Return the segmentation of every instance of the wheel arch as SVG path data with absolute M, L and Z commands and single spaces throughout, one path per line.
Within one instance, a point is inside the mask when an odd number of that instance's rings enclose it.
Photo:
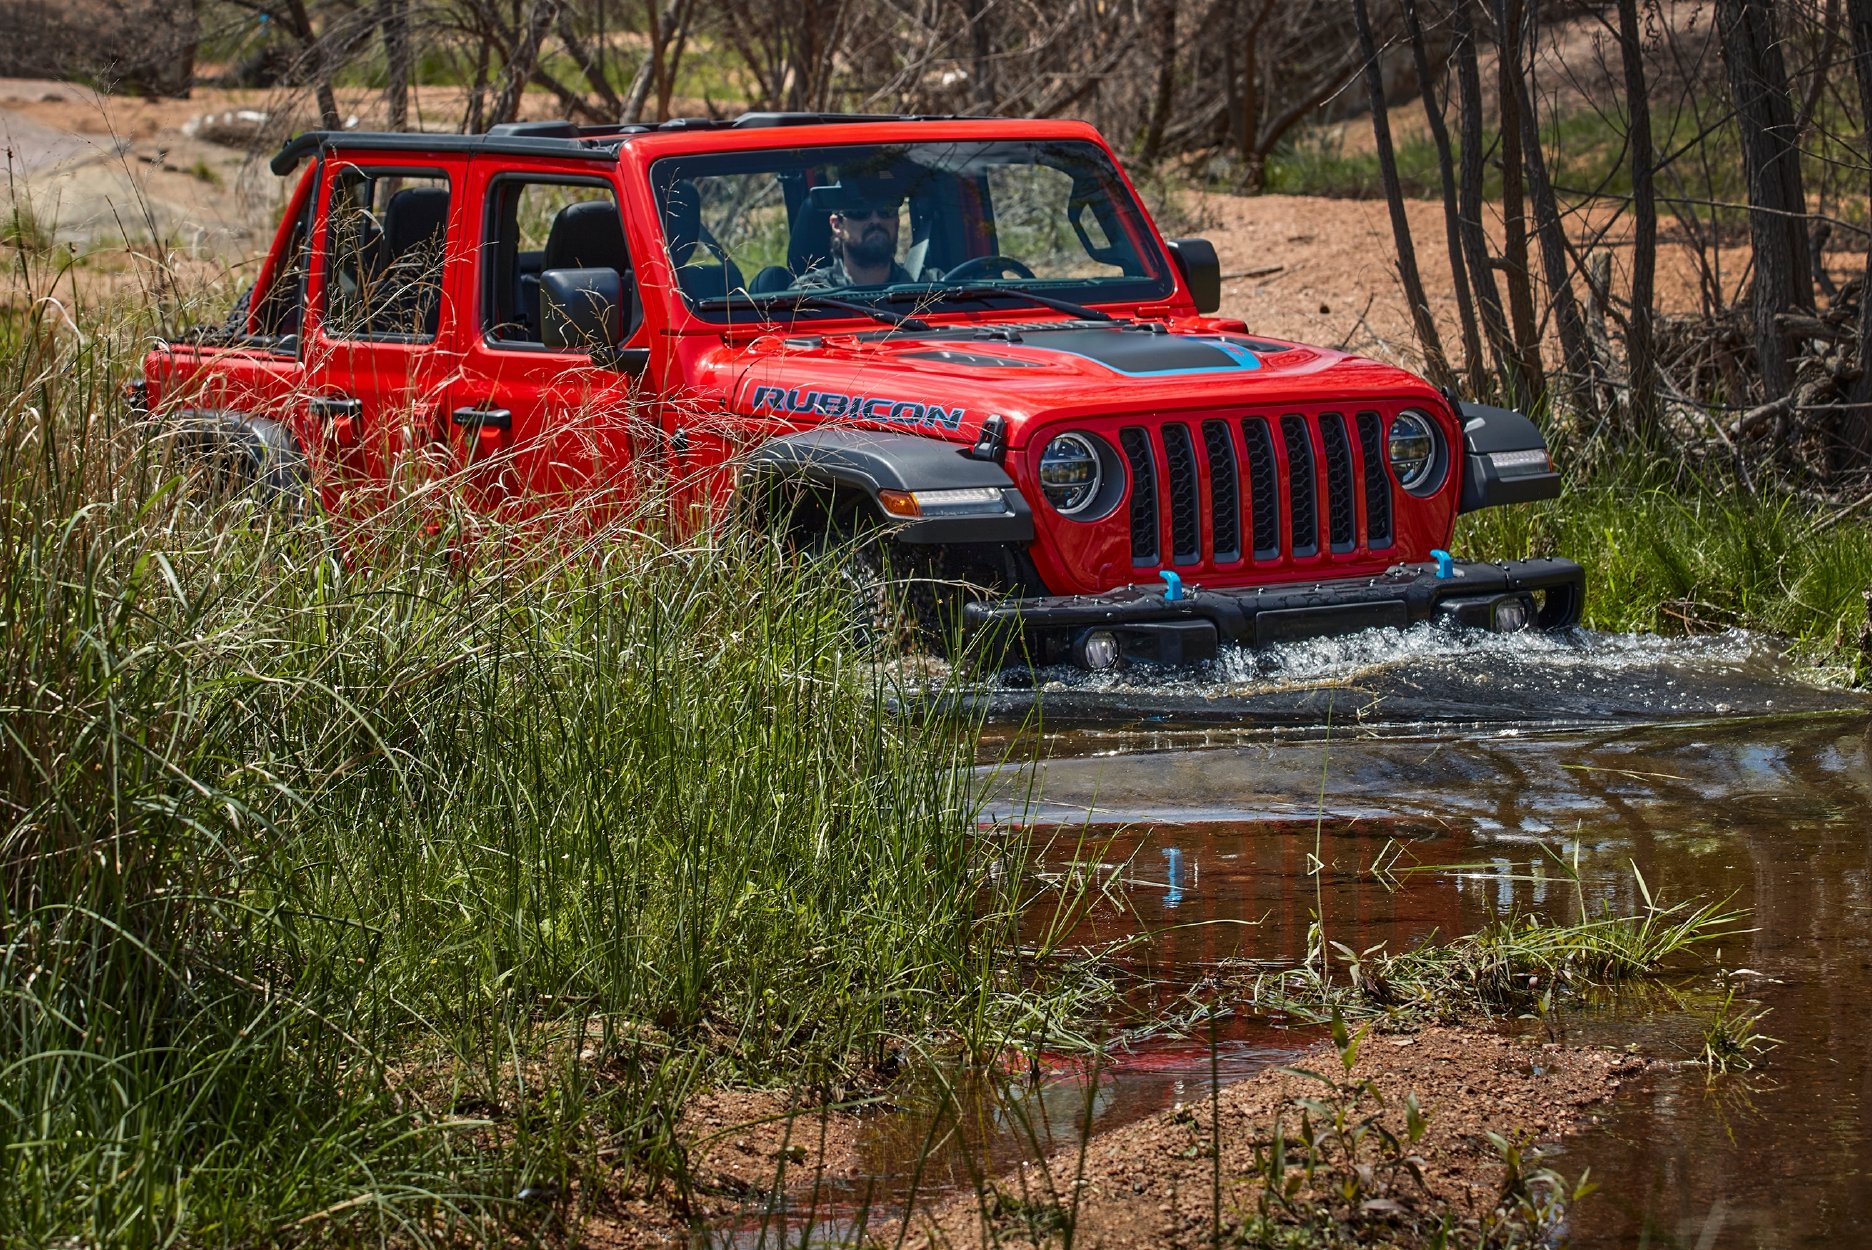
M 747 455 L 739 471 L 739 489 L 757 518 L 771 522 L 783 510 L 793 526 L 834 523 L 857 516 L 894 527 L 895 539 L 909 544 L 1026 543 L 1034 539 L 1033 515 L 1007 471 L 997 462 L 970 458 L 958 444 L 907 434 L 851 429 L 818 429 L 772 438 Z M 879 495 L 886 491 L 907 493 L 987 487 L 1001 492 L 1002 511 L 994 514 L 900 518 L 884 507 Z

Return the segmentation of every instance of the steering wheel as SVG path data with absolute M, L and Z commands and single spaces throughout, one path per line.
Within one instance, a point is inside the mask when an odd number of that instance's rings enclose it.
M 1034 271 L 1021 260 L 1001 254 L 990 254 L 965 260 L 944 274 L 944 281 L 954 281 L 958 279 L 1013 275 L 1022 279 L 1032 280 L 1036 278 Z

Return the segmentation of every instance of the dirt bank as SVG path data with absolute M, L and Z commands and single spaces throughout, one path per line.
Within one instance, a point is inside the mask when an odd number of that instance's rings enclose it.
M 1503 1161 L 1485 1133 L 1551 1144 L 1593 1119 L 1593 1107 L 1651 1065 L 1632 1055 L 1511 1039 L 1473 1030 L 1439 1028 L 1408 1036 L 1367 1038 L 1352 1075 L 1373 1081 L 1388 1105 L 1386 1124 L 1403 1136 L 1405 1097 L 1414 1092 L 1429 1117 L 1427 1131 L 1414 1150 L 1420 1156 L 1424 1190 L 1405 1177 L 1389 1197 L 1409 1208 L 1445 1207 L 1463 1219 L 1490 1210 L 1502 1187 Z M 911 1247 L 966 1246 L 1029 1242 L 1035 1229 L 1072 1227 L 1075 1247 L 1196 1247 L 1211 1244 L 1215 1200 L 1211 1103 L 1199 1095 L 1193 1102 L 1094 1140 L 1082 1155 L 1069 1151 L 1000 1179 L 997 1196 L 959 1195 L 911 1219 Z M 1293 1099 L 1321 1097 L 1321 1083 L 1274 1069 L 1224 1089 L 1218 1097 L 1223 1227 L 1232 1227 L 1255 1208 L 1255 1146 L 1268 1143 L 1277 1113 L 1292 1136 L 1299 1127 Z M 1334 1076 L 1339 1072 L 1337 1055 L 1325 1047 L 1294 1065 Z
M 681 1129 L 688 1175 L 684 1186 L 669 1178 L 652 1186 L 600 1192 L 585 1200 L 587 1219 L 577 1236 L 579 1246 L 615 1250 L 689 1245 L 692 1222 L 719 1224 L 761 1209 L 776 1195 L 784 1195 L 788 1205 L 807 1206 L 815 1189 L 864 1177 L 861 1137 L 873 1115 L 800 1106 L 790 1095 L 777 1091 L 718 1090 L 693 1100 L 682 1112 Z
M 688 1244 L 692 1222 L 758 1234 L 764 1213 L 779 1209 L 767 1237 L 815 1208 L 850 1232 L 861 1219 L 877 1242 L 923 1248 L 1043 1243 L 1072 1226 L 1076 1247 L 1209 1246 L 1216 1203 L 1211 1108 L 1206 1089 L 1192 1083 L 1190 1101 L 1077 1146 L 1021 1166 L 980 1190 L 931 1194 L 902 1226 L 895 1211 L 879 1209 L 862 1216 L 849 1207 L 867 1175 L 867 1141 L 888 1106 L 860 1113 L 803 1108 L 776 1092 L 721 1091 L 694 1101 L 682 1116 L 690 1178 L 685 1190 L 669 1179 L 652 1189 L 612 1190 L 585 1199 L 580 1244 L 618 1250 Z M 1472 1219 L 1492 1209 L 1502 1188 L 1503 1162 L 1487 1133 L 1546 1148 L 1550 1165 L 1569 1173 L 1556 1144 L 1594 1119 L 1596 1106 L 1655 1065 L 1630 1054 L 1513 1039 L 1470 1029 L 1433 1028 L 1414 1035 L 1367 1037 L 1351 1079 L 1372 1082 L 1387 1104 L 1381 1119 L 1401 1137 L 1407 1136 L 1406 1098 L 1414 1093 L 1428 1118 L 1423 1138 L 1407 1150 L 1418 1158 L 1423 1188 L 1400 1170 L 1386 1197 L 1407 1214 L 1441 1211 Z M 1291 1142 L 1300 1130 L 1294 1099 L 1322 1097 L 1322 1084 L 1273 1068 L 1224 1088 L 1219 1095 L 1221 1210 L 1225 1233 L 1255 1209 L 1256 1147 L 1266 1148 L 1277 1114 Z M 1339 1077 L 1338 1054 L 1323 1045 L 1292 1065 Z

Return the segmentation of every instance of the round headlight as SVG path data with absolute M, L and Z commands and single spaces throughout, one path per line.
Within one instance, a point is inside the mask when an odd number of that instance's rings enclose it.
M 1413 410 L 1406 410 L 1395 418 L 1390 429 L 1387 445 L 1387 454 L 1391 469 L 1399 484 L 1407 491 L 1417 491 L 1428 485 L 1437 466 L 1437 438 L 1434 426 L 1428 416 Z
M 1086 509 L 1098 494 L 1102 476 L 1100 454 L 1088 437 L 1073 432 L 1056 436 L 1044 448 L 1039 464 L 1038 475 L 1042 491 L 1050 504 L 1063 515 L 1071 516 Z

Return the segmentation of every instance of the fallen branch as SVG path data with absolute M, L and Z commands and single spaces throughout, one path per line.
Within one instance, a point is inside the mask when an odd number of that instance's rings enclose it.
M 1856 513 L 1872 505 L 1872 493 L 1837 511 L 1815 524 L 1810 532 L 1814 534 L 1822 533 Z M 1872 603 L 1869 603 L 1869 611 L 1872 611 Z
M 1743 438 L 1751 436 L 1773 421 L 1791 415 L 1794 410 L 1793 396 L 1783 396 L 1751 409 L 1745 413 L 1731 425 L 1729 432 L 1730 438 Z
M 1268 276 L 1285 271 L 1286 265 L 1282 264 L 1274 264 L 1241 271 L 1228 272 L 1220 275 L 1220 280 L 1228 281 Z

